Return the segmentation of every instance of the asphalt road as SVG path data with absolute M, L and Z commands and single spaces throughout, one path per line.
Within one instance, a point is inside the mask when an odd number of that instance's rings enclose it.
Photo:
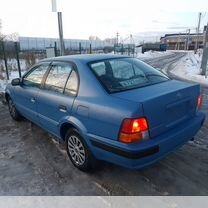
M 6 106 L 0 104 L 0 195 L 208 195 L 208 123 L 206 120 L 205 124 L 196 136 L 196 140 L 188 143 L 178 150 L 160 162 L 143 170 L 137 171 L 131 171 L 120 167 L 105 163 L 101 163 L 100 167 L 94 172 L 88 173 L 84 173 L 77 170 L 70 162 L 65 152 L 63 145 L 56 142 L 53 137 L 38 127 L 25 120 L 21 122 L 14 122 L 10 117 Z M 179 53 L 164 57 L 155 59 L 148 62 L 158 68 L 164 68 L 168 74 L 172 64 L 184 55 Z M 208 116 L 208 89 L 204 88 L 202 90 L 204 97 L 202 109 Z

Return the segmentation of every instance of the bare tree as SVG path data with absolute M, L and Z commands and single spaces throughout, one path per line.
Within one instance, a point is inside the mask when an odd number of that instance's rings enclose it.
M 12 41 L 18 41 L 19 35 L 19 34 L 15 32 L 16 33 L 7 34 L 9 35 L 4 35 L 2 32 L 2 22 L 0 18 L 0 41 L 5 41 L 3 40 Z
M 5 37 L 2 33 L 2 22 L 0 18 L 0 41 L 3 41 Z
M 36 58 L 34 53 L 30 52 L 29 52 L 25 54 L 24 55 L 25 62 L 26 64 L 26 68 L 29 68 L 36 63 Z

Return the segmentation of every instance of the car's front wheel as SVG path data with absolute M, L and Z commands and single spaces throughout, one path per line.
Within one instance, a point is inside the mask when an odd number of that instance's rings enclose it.
M 13 101 L 9 96 L 8 98 L 8 102 L 9 112 L 13 120 L 14 119 L 16 121 L 20 121 L 22 117 L 18 111 L 17 110 Z
M 69 157 L 74 166 L 79 169 L 83 171 L 87 171 L 91 169 L 92 168 L 95 161 L 95 160 L 86 143 L 82 137 L 76 129 L 69 129 L 66 134 L 65 140 L 66 142 L 66 149 Z

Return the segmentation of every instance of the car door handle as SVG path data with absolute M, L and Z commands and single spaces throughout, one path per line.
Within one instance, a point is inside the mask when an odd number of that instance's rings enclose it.
M 36 100 L 33 96 L 31 99 L 32 104 L 33 103 L 37 102 L 36 101 Z
M 62 112 L 67 112 L 67 107 L 63 105 L 59 105 L 59 111 Z

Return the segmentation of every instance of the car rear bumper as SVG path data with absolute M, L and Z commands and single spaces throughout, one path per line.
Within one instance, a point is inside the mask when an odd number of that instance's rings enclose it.
M 104 160 L 118 165 L 133 169 L 140 169 L 150 165 L 158 161 L 171 152 L 178 148 L 191 139 L 192 139 L 201 127 L 205 119 L 205 115 L 199 111 L 196 116 L 182 125 L 178 126 L 162 135 L 140 143 L 130 144 L 124 144 L 120 142 L 114 140 L 108 139 L 90 134 L 88 134 L 89 144 L 92 151 L 95 157 L 100 160 Z

